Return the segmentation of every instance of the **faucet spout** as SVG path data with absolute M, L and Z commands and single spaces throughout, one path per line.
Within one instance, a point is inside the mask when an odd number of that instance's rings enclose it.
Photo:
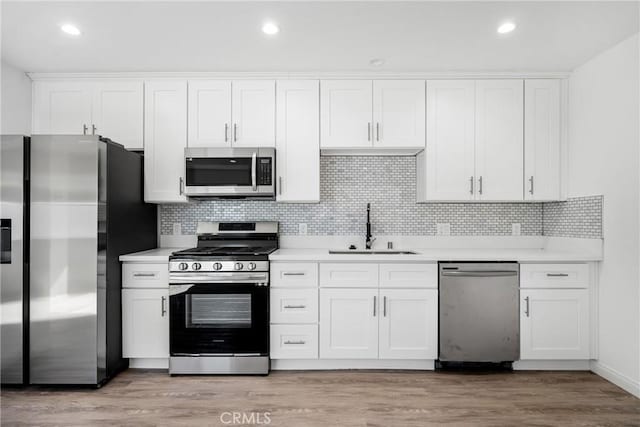
M 372 245 L 376 238 L 372 238 L 371 228 L 370 215 L 370 203 L 367 203 L 367 210 L 366 229 L 365 248 L 367 249 L 371 249 Z

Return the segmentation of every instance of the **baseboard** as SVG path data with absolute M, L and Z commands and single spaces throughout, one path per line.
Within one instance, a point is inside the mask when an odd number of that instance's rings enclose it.
M 169 358 L 129 358 L 129 368 L 140 369 L 161 369 L 168 370 L 169 364 Z
M 361 369 L 365 370 L 370 369 L 415 370 L 434 370 L 434 360 L 360 360 L 338 359 L 277 359 L 271 361 L 271 370 L 342 370 Z
M 639 398 L 640 398 L 640 382 L 635 381 L 630 378 L 611 368 L 604 365 L 598 361 L 591 361 L 591 371 L 628 392 Z
M 521 360 L 513 362 L 513 370 L 541 370 L 552 371 L 556 370 L 571 371 L 590 371 L 590 360 Z

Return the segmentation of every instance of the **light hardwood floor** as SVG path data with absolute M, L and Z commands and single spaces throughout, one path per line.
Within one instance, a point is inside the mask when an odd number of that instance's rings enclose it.
M 261 413 L 260 418 L 254 418 L 254 426 L 259 419 L 265 425 L 264 412 L 268 412 L 271 426 L 424 426 L 429 425 L 518 426 L 522 425 L 541 426 L 577 425 L 588 426 L 640 425 L 640 400 L 593 374 L 584 372 L 459 373 L 388 371 L 273 372 L 266 377 L 214 376 L 186 376 L 172 377 L 160 371 L 127 370 L 99 390 L 68 388 L 31 387 L 23 389 L 3 389 L 1 397 L 1 425 L 65 425 L 116 425 L 149 426 L 163 425 L 208 426 L 241 425 L 221 422 L 233 420 L 231 415 L 220 416 L 225 412 Z

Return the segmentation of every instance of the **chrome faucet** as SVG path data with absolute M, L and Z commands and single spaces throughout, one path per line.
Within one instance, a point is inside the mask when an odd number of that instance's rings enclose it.
M 366 233 L 365 248 L 367 249 L 371 249 L 373 243 L 376 239 L 372 237 L 371 231 L 370 214 L 370 203 L 367 203 L 367 212 L 366 229 Z

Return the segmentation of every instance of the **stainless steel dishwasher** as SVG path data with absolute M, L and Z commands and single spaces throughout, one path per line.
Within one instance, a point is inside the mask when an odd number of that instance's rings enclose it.
M 462 262 L 456 263 L 444 262 L 439 264 L 439 361 L 445 365 L 449 362 L 480 362 L 501 363 L 519 360 L 519 264 L 514 262 L 494 262 L 490 263 Z

